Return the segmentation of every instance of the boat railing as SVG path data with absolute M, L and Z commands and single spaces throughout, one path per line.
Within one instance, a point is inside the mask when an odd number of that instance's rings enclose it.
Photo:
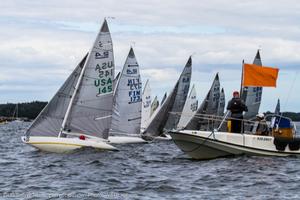
M 193 118 L 195 118 L 199 119 L 200 126 L 200 130 L 209 131 L 213 131 L 231 132 L 229 129 L 229 125 L 232 120 L 239 121 L 241 121 L 242 125 L 241 128 L 242 128 L 241 132 L 245 134 L 257 134 L 257 129 L 259 125 L 267 125 L 268 130 L 267 131 L 267 135 L 271 135 L 273 132 L 272 128 L 273 130 L 271 119 L 275 117 L 280 117 L 289 121 L 290 121 L 293 126 L 293 135 L 297 134 L 296 133 L 296 126 L 295 124 L 290 118 L 279 115 L 269 114 L 265 116 L 264 120 L 259 121 L 255 117 L 251 119 L 242 119 L 231 117 L 228 112 L 223 115 L 203 114 L 185 114 L 178 112 L 170 112 L 170 115 L 171 114 Z

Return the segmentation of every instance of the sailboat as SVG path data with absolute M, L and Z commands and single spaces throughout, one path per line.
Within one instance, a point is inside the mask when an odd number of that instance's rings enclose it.
M 148 123 L 151 116 L 151 105 L 152 101 L 151 90 L 149 79 L 146 80 L 148 81 L 146 81 L 142 95 L 142 107 L 141 124 L 141 132 L 143 132 L 147 126 Z
M 111 123 L 113 96 L 114 62 L 112 41 L 106 19 L 105 19 L 90 51 L 82 60 L 58 91 L 34 121 L 22 138 L 23 142 L 36 148 L 43 151 L 54 152 L 59 153 L 71 151 L 83 147 L 91 147 L 102 150 L 118 150 L 114 147 L 107 143 L 108 135 Z
M 177 130 L 180 130 L 185 128 L 198 109 L 198 103 L 197 96 L 196 92 L 195 85 L 193 85 L 189 95 L 186 101 L 182 112 L 181 115 L 179 122 L 177 125 Z
M 17 102 L 12 118 L 14 123 L 16 123 L 17 122 L 18 123 L 23 121 L 19 118 L 19 105 Z
M 274 123 L 268 136 L 258 134 L 254 131 L 255 134 L 243 133 L 228 133 L 230 132 L 220 130 L 222 124 L 226 123 L 226 122 L 228 112 L 224 117 L 219 127 L 209 130 L 190 130 L 170 131 L 170 135 L 177 146 L 184 152 L 194 159 L 209 159 L 228 156 L 244 155 L 267 156 L 292 156 L 290 155 L 300 156 L 300 139 L 296 135 L 295 126 L 291 119 L 281 116 L 276 115 L 266 116 L 267 117 L 275 118 Z M 278 73 L 278 69 L 250 64 L 243 64 L 243 78 L 242 82 L 244 86 L 267 87 L 276 87 L 276 82 Z M 246 84 L 246 78 L 252 82 Z M 247 77 L 244 71 L 247 67 L 247 73 Z M 264 80 L 260 79 L 264 76 Z
M 119 77 L 116 88 L 114 96 L 114 101 L 112 119 L 111 127 L 108 139 L 110 144 L 138 143 L 145 143 L 146 141 L 141 138 L 140 135 L 142 108 L 142 90 L 141 92 L 142 85 L 139 68 L 134 52 L 131 47 L 122 71 Z
M 163 99 L 161 104 L 160 105 L 151 117 L 150 122 L 145 130 L 142 134 L 143 135 L 142 137 L 146 140 L 151 140 L 155 138 L 156 137 L 164 135 L 165 127 L 166 123 L 169 118 L 170 114 L 169 112 L 173 111 L 174 113 L 174 109 L 175 101 L 177 101 L 176 105 L 182 109 L 176 111 L 182 112 L 186 97 L 187 97 L 188 90 L 189 89 L 185 86 L 190 83 L 191 76 L 191 72 L 192 60 L 190 56 L 178 80 L 169 95 L 164 98 Z M 173 124 L 177 124 L 177 117 L 172 118 L 170 119 L 174 119 Z
M 175 113 L 181 113 L 185 104 L 190 86 L 192 70 L 192 59 L 190 56 L 183 71 L 178 81 L 179 81 L 178 87 L 173 105 L 172 106 L 171 113 L 168 117 L 168 119 L 164 128 L 168 130 L 176 129 L 181 116 Z
M 274 114 L 280 115 L 281 111 L 280 113 L 281 108 L 280 103 L 280 99 L 278 99 L 277 102 L 275 109 Z
M 198 109 L 194 114 L 192 118 L 189 121 L 184 128 L 184 129 L 191 130 L 196 130 L 205 129 L 212 128 L 208 126 L 208 116 L 211 115 L 217 115 L 218 113 L 219 108 L 220 104 L 219 102 L 220 98 L 220 82 L 218 73 L 217 73 L 214 79 L 210 89 L 207 94 L 205 98 Z M 206 114 L 207 118 L 207 119 L 203 119 L 204 114 L 205 116 Z

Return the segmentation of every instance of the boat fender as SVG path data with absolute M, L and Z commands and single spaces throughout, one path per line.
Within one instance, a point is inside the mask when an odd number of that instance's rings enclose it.
M 274 145 L 275 145 L 277 150 L 280 151 L 285 151 L 285 149 L 287 145 L 289 142 L 285 139 L 275 137 L 274 140 Z
M 80 135 L 79 138 L 81 140 L 85 140 L 87 138 L 83 135 Z
M 289 143 L 289 149 L 292 151 L 296 151 L 300 149 L 300 138 L 296 138 L 294 139 L 290 142 Z

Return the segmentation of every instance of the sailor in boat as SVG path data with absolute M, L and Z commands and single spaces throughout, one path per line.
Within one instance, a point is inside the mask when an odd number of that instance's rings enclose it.
M 231 112 L 231 132 L 236 133 L 240 133 L 242 132 L 243 122 L 243 114 L 244 110 L 246 113 L 248 110 L 248 109 L 243 100 L 241 99 L 238 91 L 234 91 L 233 94 L 233 98 L 228 102 L 227 109 L 228 110 Z
M 252 132 L 257 135 L 259 135 L 268 136 L 270 132 L 269 129 L 267 122 L 263 113 L 260 113 L 256 115 L 256 120 L 253 126 Z

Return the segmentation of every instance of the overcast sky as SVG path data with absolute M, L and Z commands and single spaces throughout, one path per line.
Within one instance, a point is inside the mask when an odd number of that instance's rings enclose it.
M 53 0 L 49 1 L 31 0 L 0 0 L 0 45 L 0 103 L 39 100 L 48 101 L 53 95 L 89 49 L 92 44 L 104 18 L 107 17 L 113 41 L 116 67 L 118 72 L 123 65 L 131 44 L 134 49 L 140 66 L 143 80 L 150 79 L 153 95 L 162 96 L 165 91 L 170 91 L 178 78 L 189 56 L 193 54 L 193 72 L 192 79 L 196 86 L 198 97 L 200 101 L 204 98 L 217 71 L 220 75 L 221 84 L 225 89 L 226 99 L 231 98 L 232 90 L 239 90 L 240 84 L 242 59 L 251 64 L 258 48 L 261 52 L 263 65 L 280 67 L 280 72 L 277 88 L 264 88 L 261 111 L 274 110 L 277 98 L 281 99 L 283 110 L 300 111 L 300 91 L 296 86 L 300 84 L 299 68 L 300 64 L 300 3 L 295 0 L 254 0 L 250 1 L 232 0 L 188 0 L 184 1 L 174 0 L 153 0 L 149 1 L 139 0 L 97 0 Z

